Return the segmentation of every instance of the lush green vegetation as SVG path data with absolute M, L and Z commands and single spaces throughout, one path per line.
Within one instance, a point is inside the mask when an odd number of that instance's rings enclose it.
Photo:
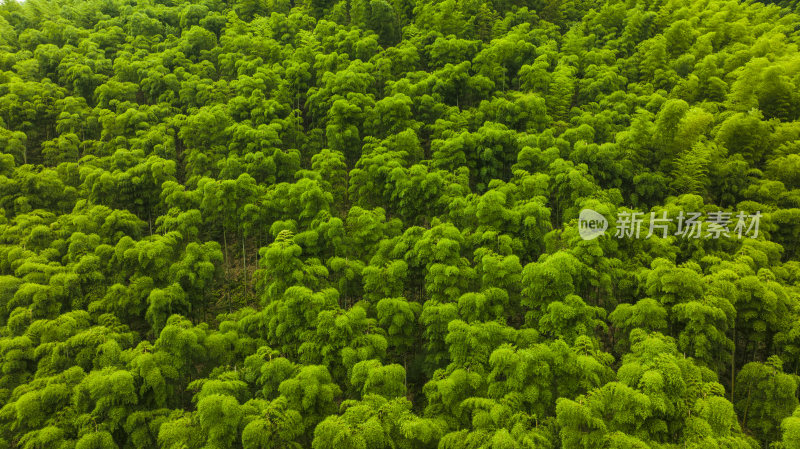
M 352 449 L 800 448 L 800 21 L 792 1 L 780 5 L 724 0 L 339 0 L 239 0 L 31 0 L 0 4 L 0 448 L 118 449 L 281 448 Z M 622 212 L 665 213 L 729 211 L 762 214 L 757 238 L 579 237 L 578 214 L 585 207 L 614 219 Z

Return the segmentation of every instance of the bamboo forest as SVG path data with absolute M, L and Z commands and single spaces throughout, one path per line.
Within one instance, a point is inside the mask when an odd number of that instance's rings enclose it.
M 713 0 L 0 0 L 0 449 L 800 449 L 800 5 L 797 1 Z

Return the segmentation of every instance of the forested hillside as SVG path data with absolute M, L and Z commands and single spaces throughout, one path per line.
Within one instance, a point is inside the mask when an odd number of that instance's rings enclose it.
M 728 0 L 28 0 L 0 5 L 0 448 L 49 449 L 518 449 L 798 449 L 800 445 L 800 21 L 792 1 L 780 5 Z M 586 239 L 581 219 L 585 208 L 609 221 L 605 234 Z M 698 233 L 687 232 L 690 215 Z

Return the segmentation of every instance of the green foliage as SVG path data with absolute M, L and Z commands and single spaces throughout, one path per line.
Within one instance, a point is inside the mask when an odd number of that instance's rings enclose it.
M 0 448 L 240 449 L 757 448 L 800 448 L 800 93 L 797 2 L 558 0 L 237 0 L 231 1 L 11 0 L 0 3 Z M 715 213 L 731 213 L 727 236 L 681 236 L 687 214 L 700 213 L 707 233 Z M 609 220 L 605 234 L 586 241 L 582 210 L 590 208 Z M 758 233 L 736 236 L 737 213 L 760 214 Z M 642 218 L 639 237 L 615 235 L 628 213 Z M 664 216 L 672 219 L 663 234 L 656 226 Z
M 799 382 L 796 375 L 782 373 L 782 361 L 777 356 L 770 356 L 766 363 L 752 362 L 744 366 L 737 375 L 737 381 L 738 387 L 736 404 L 737 412 L 741 413 L 743 426 L 751 430 L 763 441 L 775 441 L 779 440 L 782 419 L 787 417 L 798 407 L 798 401 L 796 395 Z

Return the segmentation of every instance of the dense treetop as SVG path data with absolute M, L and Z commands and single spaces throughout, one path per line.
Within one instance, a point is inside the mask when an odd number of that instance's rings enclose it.
M 187 449 L 238 448 L 389 449 L 800 448 L 800 18 L 795 1 L 770 4 L 729 0 L 305 0 L 27 0 L 23 3 L 0 4 L 0 449 Z M 652 216 L 721 211 L 761 215 L 758 236 L 688 239 L 671 232 L 643 238 Z M 585 207 L 607 216 L 612 227 L 627 213 L 642 212 L 643 237 L 581 239 L 577 217 Z

